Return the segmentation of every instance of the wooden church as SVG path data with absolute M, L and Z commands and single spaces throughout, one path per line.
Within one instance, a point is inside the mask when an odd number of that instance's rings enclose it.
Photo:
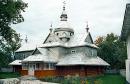
M 61 15 L 60 18 L 60 22 L 58 27 L 56 28 L 50 28 L 50 32 L 46 38 L 43 44 L 39 47 L 33 50 L 26 46 L 21 46 L 21 48 L 16 51 L 16 55 L 18 53 L 23 53 L 25 57 L 24 58 L 19 60 L 17 59 L 11 63 L 9 64 L 15 67 L 18 66 L 17 64 L 19 64 L 19 67 L 21 66 L 21 70 L 20 71 L 22 75 L 32 75 L 37 77 L 56 76 L 65 76 L 70 75 L 74 76 L 76 75 L 83 76 L 87 76 L 103 74 L 105 67 L 109 66 L 109 64 L 99 57 L 97 55 L 97 51 L 98 47 L 94 44 L 90 33 L 89 30 L 88 25 L 85 32 L 83 33 L 76 33 L 72 27 L 69 24 L 67 20 L 68 17 L 66 12 L 65 10 L 65 6 L 63 6 L 63 10 Z M 31 53 L 27 53 L 30 52 L 31 50 Z

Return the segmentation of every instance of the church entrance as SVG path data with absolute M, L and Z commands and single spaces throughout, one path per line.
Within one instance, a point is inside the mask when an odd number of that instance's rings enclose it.
M 34 75 L 35 70 L 36 66 L 35 64 L 29 64 L 28 76 L 29 75 Z

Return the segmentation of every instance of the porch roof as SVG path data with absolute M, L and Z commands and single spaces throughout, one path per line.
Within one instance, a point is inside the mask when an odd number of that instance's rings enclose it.
M 58 61 L 50 56 L 45 55 L 41 54 L 34 54 L 36 55 L 32 55 L 24 59 L 22 62 L 56 62 Z
M 10 65 L 21 65 L 21 61 L 23 60 L 15 60 L 12 62 L 8 64 Z

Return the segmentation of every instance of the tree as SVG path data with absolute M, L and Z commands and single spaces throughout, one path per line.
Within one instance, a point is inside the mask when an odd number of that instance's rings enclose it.
M 24 10 L 27 6 L 28 5 L 21 0 L 0 0 L 0 66 L 3 65 L 8 64 L 9 62 L 10 59 L 11 61 L 11 56 L 14 52 L 14 51 L 20 47 L 20 38 L 18 34 L 17 35 L 16 31 L 11 28 L 11 24 L 17 24 L 24 21 L 24 19 L 21 14 L 21 12 L 24 12 Z M 7 61 L 2 61 L 2 60 L 6 60 Z
M 100 36 L 95 40 L 95 44 L 98 45 L 102 43 L 104 38 Z
M 102 37 L 99 38 L 95 41 L 97 46 L 99 47 L 98 51 L 98 55 L 103 59 L 108 62 L 111 66 L 111 68 L 117 69 L 124 68 L 125 68 L 125 60 L 127 56 L 126 51 L 126 43 L 125 43 L 119 39 L 119 36 L 115 35 L 112 33 L 111 34 L 107 34 L 106 38 L 105 36 L 104 38 Z M 98 40 L 101 38 L 103 38 L 103 39 L 102 42 L 98 42 Z

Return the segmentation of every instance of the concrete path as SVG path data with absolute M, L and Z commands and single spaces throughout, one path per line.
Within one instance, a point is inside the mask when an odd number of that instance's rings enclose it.
M 19 84 L 58 84 L 56 83 L 52 83 L 46 82 L 42 82 L 38 80 L 29 80 L 25 81 L 21 81 L 21 83 Z
M 43 82 L 39 80 L 21 80 L 21 81 L 17 78 L 10 78 L 8 79 L 0 79 L 0 84 L 57 84 L 59 83 L 55 83 Z
M 0 79 L 0 84 L 16 84 L 20 81 L 19 80 L 18 78 L 9 78 L 7 79 Z

